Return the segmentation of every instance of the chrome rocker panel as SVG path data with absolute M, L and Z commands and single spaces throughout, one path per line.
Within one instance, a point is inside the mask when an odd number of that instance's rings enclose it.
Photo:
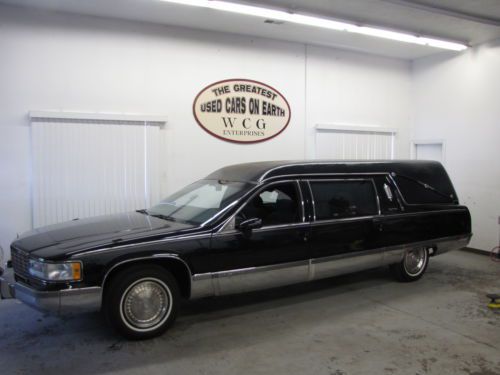
M 200 274 L 193 275 L 191 285 L 191 299 L 214 296 L 233 294 L 271 288 L 341 275 L 400 262 L 407 250 L 421 246 L 433 247 L 437 248 L 433 255 L 438 255 L 467 246 L 472 236 L 468 235 L 442 238 L 397 246 L 341 255 L 259 267 L 251 267 L 242 269 Z

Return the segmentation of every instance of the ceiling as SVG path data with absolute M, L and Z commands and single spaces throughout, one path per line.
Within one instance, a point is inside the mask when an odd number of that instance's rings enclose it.
M 264 19 L 260 18 L 163 2 L 157 0 L 1 0 L 0 2 L 17 6 L 38 8 L 54 11 L 140 21 L 249 35 L 310 44 L 337 47 L 405 59 L 414 59 L 443 51 L 432 47 L 416 45 L 344 32 L 333 31 L 306 26 L 287 23 L 278 24 L 266 23 Z M 243 3 L 258 5 L 353 22 L 358 24 L 383 27 L 389 29 L 466 43 L 471 46 L 500 38 L 500 0 L 387 0 L 251 0 Z

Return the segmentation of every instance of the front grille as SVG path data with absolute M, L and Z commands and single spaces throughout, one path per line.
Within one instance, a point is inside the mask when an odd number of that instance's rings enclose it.
M 29 259 L 28 254 L 18 249 L 11 247 L 11 255 L 13 268 L 15 274 L 23 278 L 27 279 L 30 277 L 29 272 Z

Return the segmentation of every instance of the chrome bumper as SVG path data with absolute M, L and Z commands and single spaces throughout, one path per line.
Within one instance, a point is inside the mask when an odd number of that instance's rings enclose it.
M 101 306 L 102 288 L 96 287 L 65 289 L 57 291 L 38 291 L 22 283 L 14 281 L 12 269 L 7 269 L 0 277 L 0 289 L 2 299 L 9 298 L 15 298 L 35 309 L 43 312 L 47 312 L 62 315 L 76 313 L 90 312 L 99 310 Z

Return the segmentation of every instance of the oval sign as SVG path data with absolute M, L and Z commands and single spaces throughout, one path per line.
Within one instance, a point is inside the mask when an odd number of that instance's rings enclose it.
M 216 137 L 227 141 L 241 143 L 252 143 L 264 141 L 272 138 L 283 132 L 290 122 L 291 114 L 290 107 L 286 99 L 274 88 L 261 82 L 245 79 L 230 79 L 216 82 L 204 88 L 196 97 L 193 104 L 193 113 L 198 124 L 206 131 Z

